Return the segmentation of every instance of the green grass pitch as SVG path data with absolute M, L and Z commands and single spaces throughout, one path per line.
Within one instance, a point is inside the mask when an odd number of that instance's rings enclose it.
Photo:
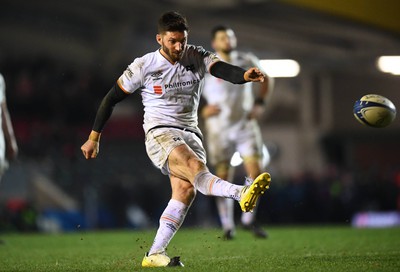
M 160 271 L 205 271 L 209 272 L 220 271 L 303 271 L 400 271 L 400 228 L 376 229 L 355 229 L 348 227 L 327 226 L 323 227 L 267 227 L 270 237 L 266 240 L 255 239 L 251 234 L 238 229 L 236 240 L 222 242 L 220 230 L 210 229 L 196 229 L 182 228 L 173 239 L 168 250 L 170 256 L 180 256 L 185 268 L 141 268 L 140 263 L 151 243 L 156 230 L 142 231 L 126 231 L 78 232 L 62 234 L 0 234 L 0 271 Z

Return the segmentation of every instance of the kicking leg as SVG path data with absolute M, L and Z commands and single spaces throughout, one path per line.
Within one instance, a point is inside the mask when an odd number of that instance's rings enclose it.
M 205 165 L 187 145 L 183 144 L 176 147 L 169 155 L 169 168 L 171 173 L 175 176 L 185 180 L 189 180 L 190 182 L 197 190 L 205 195 L 211 195 L 234 199 L 239 201 L 242 211 L 249 212 L 253 210 L 260 195 L 261 195 L 269 188 L 269 184 L 271 179 L 269 173 L 264 173 L 259 175 L 250 186 L 240 186 L 221 179 L 210 173 Z
M 196 189 L 203 194 L 223 197 L 228 198 L 232 198 L 238 201 L 240 200 L 241 193 L 244 186 L 235 185 L 216 176 L 210 173 L 207 167 L 187 145 L 180 145 L 171 152 L 169 158 L 169 168 L 172 174 L 185 180 L 189 180 Z

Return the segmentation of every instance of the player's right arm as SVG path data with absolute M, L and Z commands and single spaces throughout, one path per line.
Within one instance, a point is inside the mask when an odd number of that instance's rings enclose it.
M 210 74 L 214 76 L 225 80 L 230 82 L 234 84 L 242 84 L 248 82 L 263 82 L 266 76 L 256 67 L 250 67 L 247 71 L 240 67 L 227 63 L 223 61 L 218 61 L 213 64 L 210 68 Z
M 101 133 L 106 123 L 110 117 L 116 104 L 126 98 L 129 94 L 124 91 L 117 82 L 110 90 L 103 99 L 98 109 L 93 127 L 88 139 L 82 146 L 81 149 L 85 158 L 88 159 L 96 158 L 99 151 L 99 144 Z

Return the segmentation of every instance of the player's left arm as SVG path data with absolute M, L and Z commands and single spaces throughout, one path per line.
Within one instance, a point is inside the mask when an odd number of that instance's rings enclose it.
M 249 68 L 248 70 L 244 70 L 243 68 L 227 63 L 223 61 L 214 62 L 210 68 L 210 74 L 214 76 L 225 80 L 235 84 L 243 84 L 247 82 L 263 82 L 266 76 L 261 72 L 259 68 L 255 67 Z

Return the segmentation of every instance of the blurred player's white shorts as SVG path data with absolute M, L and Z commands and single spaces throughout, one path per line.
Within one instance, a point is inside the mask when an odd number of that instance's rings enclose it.
M 189 131 L 175 128 L 171 128 L 158 128 L 150 130 L 146 135 L 146 140 L 145 142 L 147 154 L 155 166 L 160 169 L 163 174 L 168 175 L 170 171 L 169 172 L 167 161 L 169 155 L 172 150 L 176 147 L 180 145 L 185 144 L 189 146 L 202 161 L 206 164 L 206 157 L 205 150 L 202 143 L 201 139 L 194 133 Z
M 242 121 L 226 129 L 221 129 L 221 126 L 217 127 L 215 125 L 211 128 L 207 127 L 207 146 L 208 158 L 211 164 L 215 166 L 217 164 L 223 162 L 229 162 L 236 151 L 238 151 L 241 157 L 248 157 L 257 156 L 262 157 L 262 139 L 259 127 L 255 120 L 242 120 Z

